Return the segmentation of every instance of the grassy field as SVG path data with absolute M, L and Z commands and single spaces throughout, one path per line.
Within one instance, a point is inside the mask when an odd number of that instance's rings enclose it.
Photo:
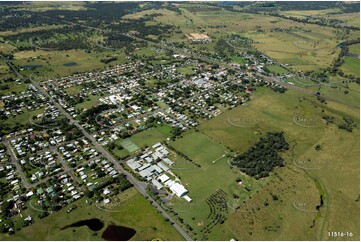
M 89 96 L 81 103 L 76 104 L 75 107 L 77 109 L 88 109 L 99 104 L 99 98 L 102 96 L 96 95 L 91 95 Z
M 288 72 L 289 71 L 284 68 L 278 65 L 269 65 L 271 66 L 267 66 L 267 69 L 272 73 L 281 75 L 290 73 Z
M 20 124 L 24 125 L 29 123 L 29 119 L 34 115 L 40 114 L 44 112 L 44 108 L 40 108 L 42 109 L 39 109 L 31 111 L 26 111 L 21 114 L 17 115 L 18 116 L 12 117 L 12 116 L 5 121 L 4 124 L 8 126 L 12 127 L 18 124 Z
M 185 66 L 187 67 L 178 68 L 177 71 L 182 74 L 187 75 L 187 74 L 191 75 L 197 73 L 193 70 L 194 66 Z
M 356 58 L 352 57 L 345 56 L 344 59 L 345 63 L 343 65 L 342 63 L 341 69 L 344 73 L 348 74 L 352 74 L 357 77 L 361 76 L 360 75 L 360 60 Z
M 348 116 L 359 124 L 359 110 L 337 103 L 329 101 L 326 105 L 316 101 L 314 97 L 301 95 L 290 90 L 281 95 L 261 88 L 254 99 L 246 106 L 242 106 L 226 112 L 200 126 L 200 130 L 219 142 L 235 150 L 243 152 L 258 141 L 261 135 L 273 130 L 284 131 L 291 148 L 284 156 L 286 163 L 286 167 L 277 170 L 277 175 L 273 175 L 260 192 L 256 194 L 242 206 L 251 209 L 250 213 L 237 212 L 232 214 L 226 222 L 214 230 L 209 239 L 215 240 L 226 237 L 242 240 L 264 240 L 275 239 L 279 240 L 318 239 L 329 239 L 327 232 L 337 229 L 350 231 L 354 232 L 354 237 L 347 239 L 358 240 L 359 236 L 359 217 L 354 215 L 360 210 L 357 200 L 359 196 L 359 149 L 359 126 L 351 133 L 337 128 L 343 116 Z M 294 117 L 302 117 L 303 122 L 311 126 L 318 126 L 321 115 L 329 115 L 334 117 L 334 124 L 324 125 L 320 127 L 306 128 L 301 126 L 294 122 Z M 302 169 L 295 165 L 294 159 L 305 161 L 312 167 L 317 169 L 312 170 Z M 306 211 L 314 211 L 322 193 L 324 197 L 324 206 L 316 213 Z M 317 143 L 323 148 L 319 151 L 314 150 Z M 271 194 L 277 196 L 278 200 L 274 200 Z M 338 179 L 333 178 L 337 172 Z M 346 222 L 349 218 L 353 222 Z M 297 209 L 294 204 L 303 210 Z M 315 219 L 314 226 L 310 228 Z
M 74 86 L 70 87 L 63 90 L 70 95 L 75 95 L 80 93 L 82 89 L 81 90 L 81 86 Z
M 313 92 L 319 92 L 323 95 L 337 100 L 350 106 L 359 107 L 360 88 L 358 84 L 353 82 L 349 83 L 343 82 L 348 79 L 337 75 L 329 75 L 329 81 L 324 85 L 318 84 L 306 78 L 302 78 L 296 77 L 285 79 L 286 82 L 291 82 L 296 85 L 310 90 Z
M 160 127 L 150 129 L 148 130 L 142 131 L 132 136 L 131 139 L 137 146 L 141 147 L 145 145 L 150 146 L 156 143 L 167 140 L 165 139 L 171 136 L 170 130 L 171 132 L 171 128 L 167 126 L 158 126 Z
M 29 84 L 20 84 L 13 82 L 0 82 L 0 86 L 8 85 L 9 89 L 1 90 L 0 91 L 0 95 L 18 94 L 27 89 L 28 85 Z
M 23 229 L 12 236 L 8 237 L 4 235 L 0 235 L 1 240 L 103 240 L 101 236 L 107 225 L 114 224 L 132 228 L 137 231 L 135 235 L 131 240 L 139 241 L 140 240 L 151 240 L 158 237 L 162 240 L 182 240 L 182 238 L 171 226 L 134 188 L 127 190 L 119 196 L 118 203 L 114 202 L 104 210 L 99 209 L 95 204 L 87 205 L 84 197 L 71 205 L 75 204 L 79 207 L 70 213 L 66 212 L 66 208 L 41 220 L 35 218 L 36 222 L 32 225 Z M 105 225 L 103 229 L 95 233 L 85 226 L 72 229 L 70 228 L 63 230 L 60 229 L 65 226 L 81 220 L 92 218 L 97 218 L 103 221 Z
M 296 17 L 301 18 L 305 18 L 306 16 L 321 17 L 327 19 L 335 19 L 340 20 L 346 23 L 347 25 L 359 27 L 360 17 L 359 13 L 342 13 L 340 10 L 338 14 L 336 9 L 327 9 L 325 10 L 314 10 L 298 11 L 300 10 L 294 11 L 283 11 L 282 14 L 288 16 Z M 329 14 L 332 12 L 334 14 Z
M 232 59 L 233 62 L 239 64 L 245 64 L 246 62 L 243 58 L 235 56 L 233 56 Z
M 122 50 L 111 51 L 100 49 L 99 51 L 95 51 L 88 53 L 82 50 L 56 51 L 58 50 L 50 51 L 41 50 L 31 51 L 19 51 L 14 54 L 14 64 L 21 66 L 34 65 L 40 65 L 32 71 L 25 68 L 22 71 L 23 74 L 31 76 L 39 81 L 45 81 L 52 77 L 57 77 L 70 75 L 76 72 L 83 72 L 106 67 L 113 64 L 122 63 L 126 60 Z M 115 56 L 119 59 L 108 64 L 101 63 L 100 60 L 105 58 L 110 55 Z M 66 66 L 67 63 L 71 63 L 76 62 L 76 65 L 70 66 Z
M 356 44 L 348 46 L 349 48 L 349 52 L 350 52 L 354 54 L 360 55 L 360 44 Z
M 212 194 L 221 188 L 227 195 L 227 200 L 231 200 L 231 194 L 239 194 L 242 200 L 246 200 L 250 194 L 255 193 L 264 182 L 255 183 L 255 180 L 242 174 L 236 169 L 232 169 L 228 163 L 228 158 L 223 155 L 229 151 L 223 146 L 215 142 L 204 134 L 200 132 L 189 131 L 182 136 L 184 137 L 168 144 L 185 154 L 196 163 L 201 165 L 201 167 L 196 167 L 191 163 L 183 158 L 173 153 L 170 159 L 176 162 L 171 171 L 180 179 L 182 183 L 189 191 L 188 195 L 192 198 L 192 202 L 188 203 L 183 199 L 175 197 L 172 200 L 169 207 L 173 208 L 184 221 L 185 224 L 189 224 L 194 230 L 193 235 L 196 239 L 201 240 L 206 239 L 200 231 L 213 221 L 208 217 L 210 208 L 206 201 Z M 236 178 L 241 178 L 247 186 L 251 189 L 250 193 L 244 192 L 236 182 Z M 224 236 L 222 239 L 226 239 Z

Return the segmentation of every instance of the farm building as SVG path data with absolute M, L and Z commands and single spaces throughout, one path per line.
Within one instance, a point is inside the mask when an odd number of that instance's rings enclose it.
M 209 36 L 205 34 L 195 33 L 190 33 L 188 36 L 186 33 L 186 35 L 188 39 L 189 40 L 193 42 L 207 42 L 211 40 Z

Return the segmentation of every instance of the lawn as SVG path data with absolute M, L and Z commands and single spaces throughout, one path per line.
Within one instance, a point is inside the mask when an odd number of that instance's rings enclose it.
M 185 66 L 187 67 L 182 67 L 177 69 L 178 72 L 184 75 L 188 75 L 186 74 L 191 75 L 197 73 L 193 70 L 194 66 Z
M 64 89 L 64 91 L 68 93 L 70 95 L 75 95 L 80 93 L 82 89 L 83 88 L 79 85 L 80 86 L 74 86 Z
M 75 107 L 77 109 L 89 109 L 94 106 L 98 105 L 100 103 L 99 100 L 99 98 L 102 96 L 96 95 L 89 95 L 85 100 L 84 102 L 76 104 Z
M 245 59 L 241 57 L 235 56 L 233 56 L 232 59 L 233 62 L 239 64 L 241 64 L 242 65 L 246 63 Z
M 63 208 L 61 211 L 52 214 L 45 218 L 40 220 L 35 216 L 36 222 L 32 225 L 23 229 L 12 236 L 8 237 L 4 235 L 0 235 L 2 240 L 102 240 L 101 235 L 108 224 L 114 224 L 132 228 L 137 231 L 135 235 L 131 240 L 139 241 L 140 240 L 148 241 L 157 238 L 164 240 L 182 240 L 181 235 L 174 229 L 171 226 L 133 187 L 124 192 L 118 202 L 112 202 L 110 206 L 104 210 L 99 209 L 95 204 L 89 205 L 85 203 L 86 198 L 83 198 L 69 205 L 77 204 L 78 208 L 69 213 L 66 212 L 67 208 Z M 70 228 L 63 230 L 60 229 L 79 220 L 91 219 L 89 218 L 97 218 L 103 221 L 105 225 L 103 229 L 94 233 L 85 226 L 72 229 Z
M 151 146 L 156 143 L 164 141 L 170 136 L 170 132 L 171 128 L 167 126 L 158 126 L 160 127 L 153 128 L 148 130 L 142 131 L 132 136 L 130 139 L 132 141 L 139 147 L 143 147 L 144 145 Z
M 281 75 L 287 74 L 289 73 L 288 70 L 287 70 L 284 68 L 278 65 L 271 65 L 266 67 L 270 72 L 274 74 Z
M 177 140 L 169 144 L 181 152 L 187 155 L 196 162 L 206 167 L 213 163 L 214 160 L 216 160 L 222 156 L 227 153 L 227 149 L 219 144 L 212 140 L 204 134 L 191 131 L 192 132 L 185 133 L 183 138 Z
M 8 118 L 4 123 L 5 125 L 14 126 L 18 124 L 25 125 L 29 123 L 29 119 L 34 115 L 40 114 L 44 112 L 44 108 L 40 108 L 42 109 L 38 109 L 31 111 L 25 111 L 21 114 L 17 115 L 18 116 Z

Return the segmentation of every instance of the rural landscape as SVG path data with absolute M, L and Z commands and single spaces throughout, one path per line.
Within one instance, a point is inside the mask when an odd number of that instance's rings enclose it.
M 360 1 L 243 1 L 229 2 L 125 1 L 121 2 L 3 1 L 0 7 L 0 241 L 44 240 L 171 241 L 360 241 Z

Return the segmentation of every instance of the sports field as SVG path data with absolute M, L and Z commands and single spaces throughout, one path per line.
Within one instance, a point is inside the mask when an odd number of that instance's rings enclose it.
M 133 143 L 130 139 L 126 139 L 121 142 L 122 147 L 123 147 L 130 153 L 132 153 L 138 150 L 139 148 L 138 146 Z
M 281 75 L 290 73 L 288 72 L 289 71 L 284 68 L 278 65 L 272 65 L 265 67 L 272 73 Z
M 167 207 L 172 209 L 179 214 L 177 216 L 183 219 L 185 224 L 190 225 L 193 229 L 191 233 L 198 240 L 206 240 L 208 235 L 202 232 L 204 228 L 215 221 L 210 215 L 210 207 L 207 203 L 207 199 L 213 194 L 222 189 L 226 194 L 224 198 L 228 202 L 230 207 L 226 215 L 227 216 L 233 211 L 232 194 L 236 194 L 240 196 L 240 201 L 246 200 L 249 196 L 257 191 L 264 184 L 267 179 L 257 183 L 253 178 L 245 176 L 236 169 L 230 167 L 228 157 L 225 155 L 230 152 L 227 148 L 211 139 L 201 132 L 189 131 L 181 138 L 169 143 L 172 146 L 177 150 L 188 156 L 194 162 L 202 166 L 198 167 L 173 152 L 169 158 L 175 162 L 172 171 L 181 181 L 184 186 L 189 190 L 189 196 L 193 201 L 189 204 L 183 199 L 174 197 Z M 245 192 L 236 182 L 236 178 L 241 178 L 246 186 L 250 188 L 251 192 Z

